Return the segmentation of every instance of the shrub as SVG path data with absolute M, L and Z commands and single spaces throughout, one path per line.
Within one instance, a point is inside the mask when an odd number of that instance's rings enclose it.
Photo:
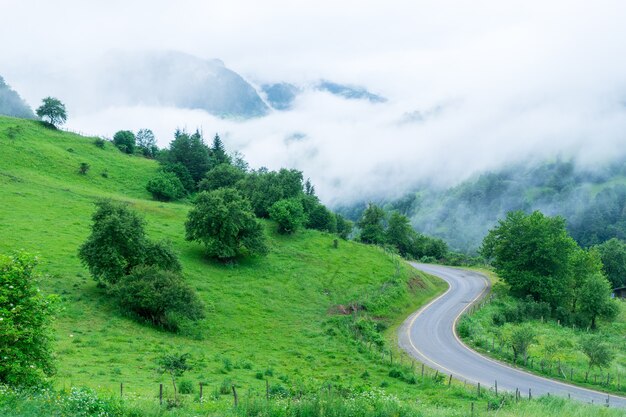
M 105 140 L 102 138 L 96 138 L 95 140 L 94 138 L 93 144 L 97 147 L 103 149 L 105 148 L 106 140 Z
M 276 222 L 278 226 L 278 232 L 282 234 L 292 234 L 305 223 L 305 218 L 304 211 L 301 202 L 297 199 L 285 199 L 277 202 L 272 205 L 269 211 L 270 218 Z
M 122 309 L 130 312 L 158 326 L 175 331 L 179 329 L 181 319 L 197 320 L 204 317 L 203 305 L 193 290 L 186 283 L 181 276 L 174 272 L 161 270 L 153 266 L 139 266 L 133 270 L 131 274 L 121 278 L 115 287 L 114 293 Z
M 155 200 L 164 201 L 169 201 L 176 200 L 183 197 L 185 194 L 185 189 L 180 179 L 172 172 L 159 172 L 156 176 L 152 177 L 148 182 L 146 186 L 147 191 L 150 192 Z
M 35 277 L 33 271 L 37 263 L 34 256 L 24 253 L 18 253 L 10 257 L 0 255 L 0 358 L 0 383 L 11 385 L 35 385 L 41 382 L 45 376 L 52 375 L 54 369 L 51 348 L 51 335 L 49 327 L 52 316 L 55 298 L 52 296 L 44 297 L 35 286 Z
M 218 165 L 210 171 L 208 171 L 203 180 L 201 180 L 198 186 L 200 191 L 212 191 L 221 188 L 234 187 L 238 182 L 244 178 L 246 174 L 240 169 L 228 163 L 223 163 Z
M 88 163 L 82 162 L 79 167 L 79 174 L 84 175 L 86 175 L 90 168 L 90 166 Z
M 135 134 L 131 131 L 126 130 L 122 130 L 115 133 L 113 140 L 114 145 L 123 152 L 129 154 L 133 154 L 135 150 L 136 142 Z
M 195 391 L 195 386 L 192 381 L 188 380 L 189 379 L 185 379 L 180 381 L 178 385 L 179 391 L 182 394 L 193 394 Z

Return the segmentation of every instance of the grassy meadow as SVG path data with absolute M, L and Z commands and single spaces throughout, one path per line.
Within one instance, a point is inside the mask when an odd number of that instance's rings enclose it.
M 445 290 L 445 282 L 418 272 L 381 249 L 343 240 L 333 248 L 334 235 L 306 230 L 287 237 L 277 234 L 273 222 L 263 222 L 270 246 L 269 256 L 244 259 L 234 264 L 221 264 L 206 258 L 200 245 L 184 241 L 184 223 L 189 207 L 188 202 L 166 203 L 152 201 L 144 186 L 159 167 L 155 161 L 123 154 L 107 142 L 103 150 L 94 145 L 94 139 L 42 127 L 38 122 L 0 116 L 0 254 L 23 250 L 39 255 L 40 290 L 61 295 L 61 305 L 54 326 L 57 373 L 51 380 L 51 390 L 39 393 L 16 392 L 0 387 L 0 415 L 7 416 L 73 415 L 184 416 L 191 415 L 344 416 L 466 416 L 475 402 L 477 415 L 485 415 L 488 402 L 499 416 L 573 415 L 598 416 L 621 416 L 621 411 L 592 408 L 557 400 L 527 401 L 519 404 L 486 393 L 478 399 L 474 389 L 454 381 L 450 387 L 442 379 L 419 378 L 407 360 L 391 363 L 389 352 L 395 352 L 395 329 L 410 312 Z M 93 202 L 102 197 L 125 201 L 145 217 L 147 235 L 154 240 L 169 239 L 179 254 L 185 276 L 206 305 L 207 318 L 175 335 L 137 322 L 122 314 L 118 306 L 99 288 L 77 258 L 77 249 L 89 233 Z M 156 372 L 156 360 L 162 353 L 190 353 L 193 369 L 178 380 L 191 387 L 183 397 L 184 407 L 168 410 L 157 402 L 159 384 L 163 384 L 166 399 L 173 395 L 169 378 Z M 381 350 L 373 347 L 352 330 L 361 318 L 375 322 L 385 341 Z M 232 385 L 239 391 L 240 407 L 233 409 Z M 78 174 L 82 162 L 91 165 L 86 175 Z M 79 414 L 99 407 L 107 413 Z M 361 307 L 344 313 L 349 306 L 371 306 L 367 311 Z M 267 383 L 273 402 L 265 402 Z M 203 401 L 199 402 L 199 383 L 203 383 Z M 124 383 L 123 401 L 119 400 L 120 383 Z

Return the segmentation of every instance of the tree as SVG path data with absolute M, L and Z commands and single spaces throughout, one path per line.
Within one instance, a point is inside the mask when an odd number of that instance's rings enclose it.
M 523 356 L 525 365 L 527 363 L 528 355 L 528 350 L 529 346 L 536 342 L 536 334 L 534 330 L 530 324 L 525 324 L 521 326 L 514 329 L 511 334 L 509 341 L 514 354 L 514 364 L 516 364 L 518 357 Z
M 416 233 L 410 224 L 409 218 L 395 211 L 390 216 L 387 229 L 385 235 L 385 241 L 390 244 L 393 245 L 397 248 L 400 255 L 406 257 L 415 253 L 415 238 Z
M 303 179 L 302 172 L 295 170 L 282 169 L 277 172 L 262 168 L 248 174 L 241 182 L 238 186 L 241 190 L 245 197 L 249 199 L 255 214 L 259 217 L 266 218 L 269 216 L 269 208 L 277 201 L 284 199 L 299 197 L 303 195 Z
M 510 287 L 513 294 L 523 297 L 530 295 L 536 300 L 548 302 L 554 308 L 569 302 L 571 298 L 572 277 L 571 272 L 571 257 L 578 248 L 577 244 L 566 232 L 564 219 L 560 217 L 546 217 L 540 212 L 536 211 L 529 215 L 521 211 L 507 213 L 505 220 L 500 220 L 497 226 L 489 231 L 482 244 L 481 253 L 485 258 L 491 260 L 496 272 Z
M 181 267 L 171 248 L 164 243 L 151 243 L 145 236 L 144 227 L 145 221 L 125 204 L 108 200 L 101 200 L 96 203 L 96 210 L 91 218 L 93 222 L 90 235 L 80 248 L 78 254 L 81 261 L 89 270 L 94 279 L 102 285 L 114 285 L 122 276 L 130 274 L 133 268 L 139 265 L 158 265 L 163 269 L 175 271 L 180 271 Z
M 134 133 L 131 131 L 126 130 L 122 130 L 115 133 L 113 137 L 113 142 L 115 146 L 123 152 L 129 154 L 133 154 L 135 150 L 136 144 L 136 139 Z
M 591 329 L 595 329 L 597 325 L 597 318 L 603 318 L 609 320 L 613 320 L 619 312 L 619 308 L 611 298 L 611 287 L 605 276 L 600 273 L 596 273 L 589 276 L 583 283 L 580 289 L 579 309 L 581 314 L 586 318 Z
M 269 211 L 270 213 L 270 218 L 276 222 L 278 226 L 278 232 L 282 234 L 292 234 L 303 225 L 306 219 L 301 201 L 298 199 L 293 198 L 289 199 L 280 200 L 272 205 Z
M 620 287 L 626 285 L 626 242 L 620 240 L 615 238 L 614 238 L 594 247 L 599 251 L 603 265 L 603 269 L 613 288 Z
M 187 193 L 192 193 L 196 190 L 196 186 L 195 182 L 186 166 L 181 163 L 175 163 L 173 164 L 169 163 L 165 163 L 162 168 L 164 172 L 174 173 L 180 181 L 184 188 Z
M 81 161 L 79 168 L 79 174 L 84 175 L 86 175 L 90 168 L 90 166 L 88 163 L 82 162 Z
M 306 223 L 306 228 L 332 233 L 337 232 L 337 220 L 334 214 L 322 204 L 318 202 L 312 206 L 312 208 L 306 213 L 308 219 Z
M 194 182 L 194 187 L 202 180 L 210 168 L 211 164 L 210 156 L 211 152 L 210 148 L 204 143 L 201 133 L 197 131 L 191 135 L 184 131 L 176 130 L 174 139 L 170 144 L 168 152 L 164 153 L 166 163 L 171 164 L 182 164 L 188 171 Z
M 381 244 L 385 243 L 385 233 L 384 222 L 386 217 L 383 209 L 374 204 L 370 203 L 357 223 L 357 226 L 361 229 L 360 238 L 361 242 L 373 244 Z
M 57 127 L 65 123 L 67 119 L 67 115 L 65 106 L 59 99 L 51 97 L 47 97 L 42 100 L 42 105 L 36 109 L 36 113 L 38 117 L 48 119 L 48 123 L 53 126 Z
M 336 218 L 337 228 L 337 234 L 344 240 L 348 238 L 352 232 L 353 228 L 353 222 L 344 218 L 344 217 L 339 214 L 335 214 Z
M 212 145 L 210 149 L 210 154 L 211 164 L 213 167 L 217 166 L 221 164 L 231 164 L 231 159 L 226 152 L 222 141 L 217 132 L 214 138 Z
M 153 132 L 149 129 L 140 129 L 136 135 L 136 143 L 137 147 L 141 149 L 142 152 L 145 157 L 152 158 L 156 157 L 158 152 L 158 148 L 156 143 L 156 139 Z
M 50 327 L 56 301 L 56 296 L 43 296 L 36 287 L 36 278 L 33 271 L 37 264 L 37 259 L 33 256 L 22 252 L 9 256 L 0 255 L 0 359 L 0 383 L 15 386 L 23 385 L 28 386 L 35 385 L 41 382 L 44 377 L 52 375 L 54 371 L 52 352 L 51 348 L 53 339 Z
M 132 270 L 131 274 L 121 277 L 114 289 L 114 293 L 121 307 L 126 310 L 158 326 L 174 331 L 179 329 L 181 320 L 198 320 L 204 317 L 203 305 L 194 291 L 178 273 L 163 270 L 155 266 L 138 266 Z
M 177 394 L 176 379 L 184 374 L 188 370 L 192 369 L 190 365 L 186 362 L 189 358 L 190 354 L 168 354 L 161 356 L 158 360 L 159 370 L 161 374 L 168 373 L 172 380 L 174 391 L 175 401 L 177 398 Z
M 604 368 L 610 366 L 611 363 L 615 355 L 611 350 L 607 344 L 603 343 L 601 339 L 597 336 L 588 336 L 590 337 L 583 338 L 580 345 L 581 349 L 588 359 L 588 366 L 587 377 L 589 372 L 593 367 Z
M 246 174 L 240 169 L 227 163 L 223 163 L 218 165 L 214 168 L 207 172 L 204 179 L 199 183 L 198 188 L 201 191 L 212 191 L 221 188 L 231 187 L 231 188 L 235 187 L 238 182 L 244 178 Z
M 209 256 L 222 260 L 228 260 L 246 254 L 256 254 L 263 255 L 268 253 L 262 226 L 255 217 L 249 202 L 237 190 L 230 188 L 223 188 L 209 192 L 202 192 L 198 194 L 185 224 L 186 232 L 186 239 L 190 241 L 198 241 L 203 243 Z
M 161 171 L 149 180 L 146 186 L 147 191 L 150 192 L 155 200 L 164 201 L 169 201 L 176 200 L 185 196 L 186 191 L 181 181 L 174 173 Z

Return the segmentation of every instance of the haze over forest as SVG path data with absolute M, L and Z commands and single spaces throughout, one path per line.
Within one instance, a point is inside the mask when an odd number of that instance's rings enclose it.
M 395 1 L 364 8 L 357 2 L 317 2 L 311 5 L 282 1 L 258 3 L 237 1 L 214 4 L 189 1 L 113 1 L 95 5 L 66 0 L 52 3 L 2 0 L 3 8 L 10 7 L 14 16 L 0 27 L 1 47 L 0 74 L 34 109 L 45 95 L 57 96 L 66 103 L 69 115 L 67 129 L 111 137 L 117 130 L 151 128 L 162 146 L 168 145 L 176 128 L 201 129 L 207 138 L 219 131 L 230 151 L 241 151 L 252 166 L 300 168 L 316 185 L 322 201 L 334 206 L 399 197 L 424 185 L 451 187 L 485 170 L 500 170 L 522 161 L 574 160 L 576 168 L 586 171 L 624 158 L 626 124 L 626 3 L 615 1 L 584 2 L 486 1 L 467 3 L 448 1 Z

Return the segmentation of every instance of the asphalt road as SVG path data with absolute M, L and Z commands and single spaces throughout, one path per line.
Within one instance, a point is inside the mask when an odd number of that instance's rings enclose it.
M 483 388 L 494 388 L 497 380 L 498 391 L 507 391 L 514 392 L 519 389 L 523 397 L 527 397 L 530 389 L 533 397 L 549 394 L 566 397 L 586 402 L 605 405 L 607 400 L 607 394 L 543 378 L 517 369 L 485 357 L 470 349 L 461 342 L 454 331 L 456 321 L 467 308 L 489 290 L 489 282 L 485 276 L 476 272 L 427 264 L 411 264 L 417 269 L 444 279 L 450 285 L 447 292 L 410 316 L 399 329 L 399 342 L 401 347 L 413 357 L 430 367 L 462 381 L 474 384 L 480 383 Z M 626 398 L 610 395 L 609 406 L 626 408 Z

